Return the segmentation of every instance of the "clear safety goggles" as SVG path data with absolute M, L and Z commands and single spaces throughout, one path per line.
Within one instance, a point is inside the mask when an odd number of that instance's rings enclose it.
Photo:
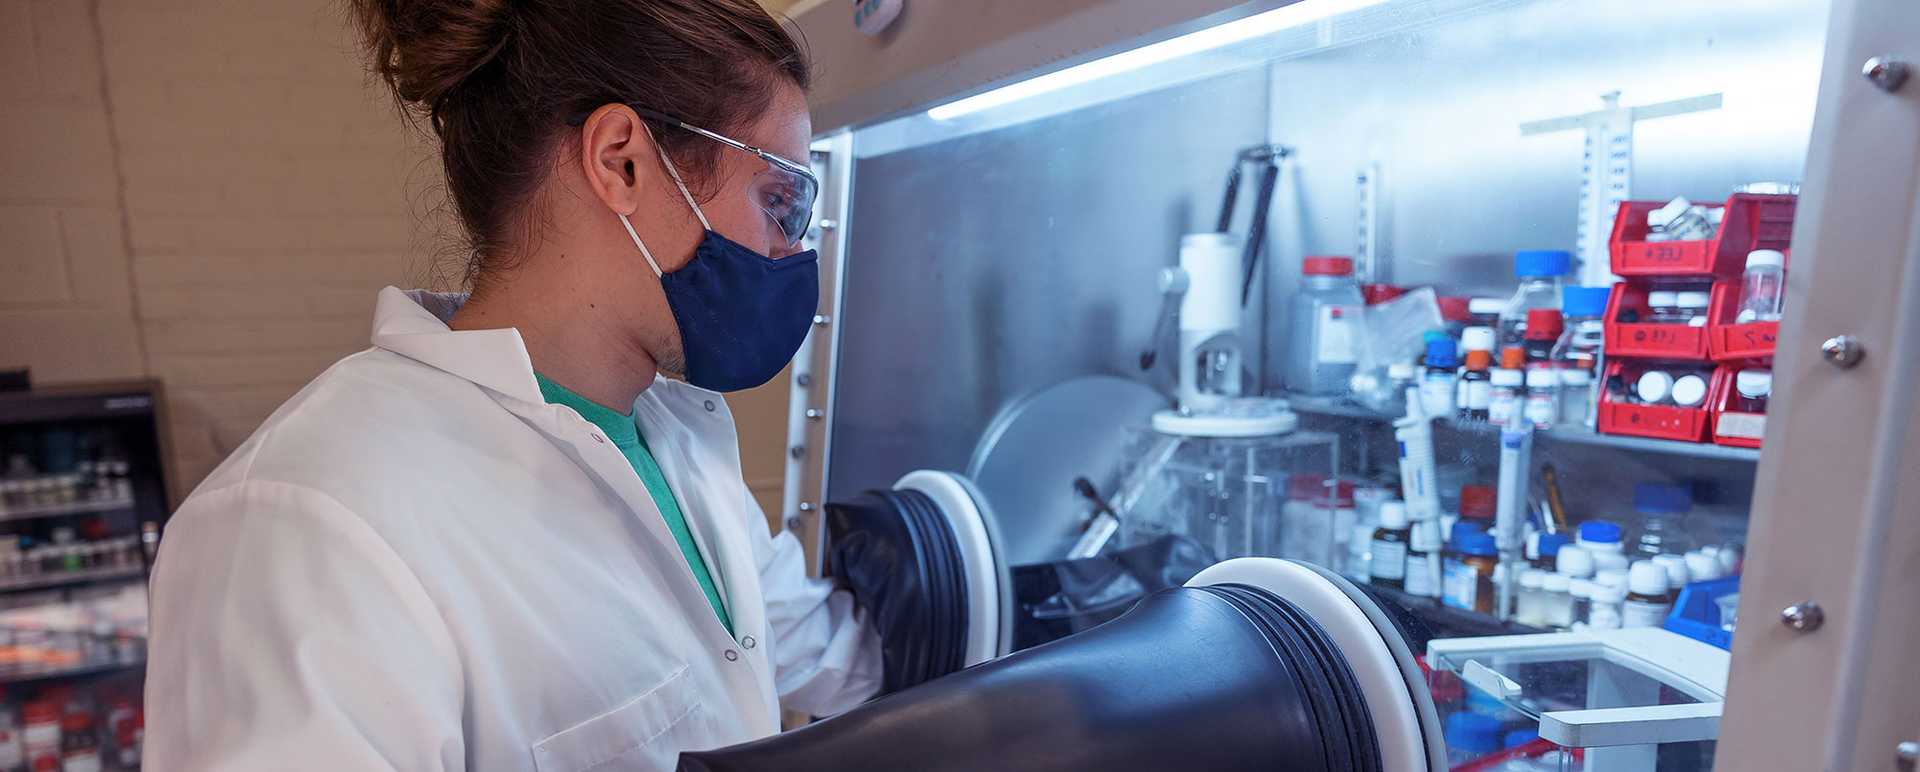
M 797 247 L 809 228 L 819 189 L 819 182 L 807 166 L 709 130 L 688 124 L 676 118 L 639 105 L 629 105 L 641 117 L 665 123 L 759 157 L 768 164 L 766 179 L 759 182 L 755 194 L 757 204 L 777 226 L 787 241 L 787 248 Z M 582 125 L 588 115 L 582 114 L 568 121 L 572 125 Z

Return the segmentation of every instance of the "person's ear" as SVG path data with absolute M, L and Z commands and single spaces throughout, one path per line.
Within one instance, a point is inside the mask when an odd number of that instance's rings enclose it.
M 653 138 L 634 110 L 625 105 L 607 104 L 595 110 L 581 126 L 580 161 L 584 175 L 597 198 L 615 214 L 632 215 L 639 207 L 643 190 L 659 183 L 658 164 Z

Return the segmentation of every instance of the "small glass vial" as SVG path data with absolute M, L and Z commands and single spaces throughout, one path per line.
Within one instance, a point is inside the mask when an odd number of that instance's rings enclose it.
M 1490 412 L 1492 389 L 1489 369 L 1491 365 L 1491 353 L 1485 350 L 1475 349 L 1468 351 L 1464 368 L 1459 377 L 1457 399 L 1460 417 L 1467 421 L 1487 420 Z
M 1554 424 L 1559 412 L 1559 402 L 1558 398 L 1560 382 L 1559 373 L 1548 367 L 1535 367 L 1526 372 L 1526 396 L 1524 405 L 1524 419 L 1538 429 L 1548 429 Z
M 1772 379 L 1770 370 L 1746 369 L 1738 372 L 1735 377 L 1736 398 L 1729 407 L 1729 411 L 1762 414 L 1766 412 L 1771 391 Z
M 1523 370 L 1525 359 L 1524 351 L 1517 347 L 1509 347 L 1502 352 L 1501 367 L 1492 371 L 1490 377 L 1491 393 L 1488 411 L 1488 421 L 1498 426 L 1516 425 L 1522 417 L 1525 381 Z
M 1655 370 L 1645 371 L 1636 381 L 1634 395 L 1640 403 L 1648 405 L 1663 405 L 1669 402 L 1675 380 L 1671 374 L 1663 370 Z
M 1598 630 L 1618 629 L 1623 626 L 1623 605 L 1627 594 L 1624 588 L 1609 585 L 1597 584 L 1592 591 L 1592 598 L 1586 621 L 1589 629 Z
M 1673 596 L 1667 572 L 1663 567 L 1649 560 L 1643 560 L 1632 563 L 1628 577 L 1628 590 L 1621 609 L 1622 627 L 1657 627 L 1662 625 L 1672 608 Z
M 1735 321 L 1742 324 L 1754 322 L 1778 322 L 1782 316 L 1785 290 L 1784 283 L 1784 254 L 1774 250 L 1757 250 L 1749 253 L 1742 279 L 1742 288 L 1739 308 Z
M 1374 531 L 1370 543 L 1369 572 L 1371 584 L 1394 589 L 1404 589 L 1405 585 L 1410 534 L 1405 506 L 1400 500 L 1381 502 L 1379 509 L 1380 526 Z
M 1542 599 L 1542 585 L 1547 573 L 1537 569 L 1526 569 L 1521 572 L 1518 582 L 1519 588 L 1515 604 L 1514 621 L 1522 625 L 1537 627 L 1545 627 Z
M 1676 293 L 1676 300 L 1679 313 L 1685 317 L 1685 324 L 1692 327 L 1705 327 L 1708 321 L 1707 312 L 1710 301 L 1710 294 L 1705 291 L 1685 291 Z
M 1708 385 L 1706 378 L 1698 374 L 1689 373 L 1681 376 L 1673 381 L 1670 391 L 1670 397 L 1675 405 L 1687 408 L 1696 408 L 1704 403 L 1707 395 Z
M 1572 613 L 1572 597 L 1570 593 L 1571 581 L 1569 577 L 1556 573 L 1545 575 L 1542 580 L 1541 591 L 1539 596 L 1540 614 L 1546 626 L 1563 629 L 1569 628 L 1573 622 Z
M 1686 324 L 1687 316 L 1680 311 L 1678 292 L 1667 290 L 1657 290 L 1648 293 L 1647 300 L 1652 316 L 1644 321 L 1650 323 L 1675 324 Z

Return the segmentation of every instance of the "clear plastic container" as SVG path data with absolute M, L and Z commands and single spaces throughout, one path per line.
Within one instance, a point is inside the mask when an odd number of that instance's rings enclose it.
M 1784 283 L 1784 254 L 1774 250 L 1757 250 L 1749 253 L 1742 279 L 1742 288 L 1738 314 L 1734 320 L 1738 323 L 1777 321 L 1782 317 L 1785 290 Z
M 1526 393 L 1523 411 L 1524 420 L 1539 429 L 1548 429 L 1555 423 L 1559 410 L 1559 374 L 1550 367 L 1533 367 L 1526 372 Z
M 1515 253 L 1515 274 L 1521 283 L 1499 316 L 1499 340 L 1501 346 L 1523 346 L 1528 312 L 1537 309 L 1561 309 L 1563 277 L 1571 271 L 1572 257 L 1569 252 L 1558 250 L 1526 250 Z
M 1352 276 L 1353 260 L 1347 257 L 1319 256 L 1304 258 L 1300 289 L 1294 299 L 1290 331 L 1290 344 L 1284 374 L 1287 387 L 1293 393 L 1315 395 L 1337 395 L 1345 393 L 1358 360 L 1364 326 L 1361 316 L 1365 302 Z

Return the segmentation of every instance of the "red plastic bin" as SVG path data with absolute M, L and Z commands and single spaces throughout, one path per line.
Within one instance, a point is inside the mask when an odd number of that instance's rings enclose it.
M 1608 363 L 1598 409 L 1597 426 L 1599 433 L 1634 436 L 1700 443 L 1705 442 L 1711 420 L 1709 407 L 1717 404 L 1719 397 L 1715 390 L 1718 384 L 1717 374 L 1710 382 L 1709 393 L 1701 408 L 1688 408 L 1673 406 L 1644 405 L 1615 401 L 1611 389 L 1604 387 L 1622 374 L 1625 369 L 1642 370 L 1643 364 L 1615 360 Z M 1626 388 L 1634 388 L 1630 378 Z
M 1737 279 L 1715 283 L 1709 313 L 1709 332 L 1708 339 L 1709 355 L 1714 361 L 1727 362 L 1771 358 L 1775 353 L 1779 322 L 1762 322 L 1736 323 L 1742 285 Z
M 1729 411 L 1736 391 L 1734 383 L 1737 373 L 1748 366 L 1770 370 L 1770 365 L 1749 362 L 1723 365 L 1716 370 L 1710 392 L 1709 404 L 1712 408 L 1713 417 L 1711 439 L 1714 443 L 1727 446 L 1754 448 L 1761 448 L 1767 414 Z
M 1704 362 L 1709 361 L 1709 328 L 1669 323 L 1618 322 L 1623 311 L 1632 310 L 1641 318 L 1651 317 L 1651 309 L 1647 302 L 1650 289 L 1646 284 L 1634 282 L 1621 282 L 1616 284 L 1610 294 L 1604 324 L 1605 351 L 1609 357 L 1618 356 Z M 1708 308 L 1708 319 L 1714 319 L 1721 299 L 1716 292 Z
M 1798 196 L 1738 193 L 1730 196 L 1724 204 L 1700 204 L 1709 208 L 1723 208 L 1727 211 L 1714 237 L 1706 240 L 1646 242 L 1649 231 L 1646 214 L 1667 204 L 1663 201 L 1622 201 L 1609 242 L 1613 272 L 1624 277 L 1737 277 L 1743 272 L 1747 253 L 1757 249 L 1785 250 L 1789 244 Z

